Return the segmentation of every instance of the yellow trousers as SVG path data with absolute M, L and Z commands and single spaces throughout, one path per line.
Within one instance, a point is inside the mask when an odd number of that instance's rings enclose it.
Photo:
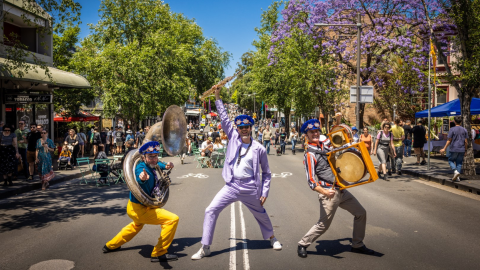
M 157 244 L 154 248 L 151 255 L 153 257 L 157 257 L 167 253 L 167 251 L 173 240 L 178 225 L 179 217 L 176 215 L 164 209 L 147 207 L 140 204 L 134 203 L 129 200 L 127 207 L 127 214 L 133 221 L 122 229 L 115 237 L 106 244 L 107 248 L 112 249 L 118 248 L 135 237 L 136 234 L 143 228 L 144 224 L 157 225 L 161 225 L 162 230 Z

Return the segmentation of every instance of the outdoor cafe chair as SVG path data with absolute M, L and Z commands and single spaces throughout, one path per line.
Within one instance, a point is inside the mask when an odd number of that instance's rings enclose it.
M 110 169 L 111 159 L 95 159 L 94 163 L 95 163 L 96 170 L 94 171 L 92 170 L 94 174 L 94 178 L 97 186 L 106 185 L 110 186 L 110 182 L 109 179 L 111 179 L 110 173 Z M 103 185 L 100 181 L 100 176 L 98 168 L 101 166 L 99 165 L 106 165 L 106 169 L 101 171 L 102 172 L 106 172 L 107 174 L 106 178 L 105 179 L 104 178 L 105 182 Z
M 85 157 L 81 158 L 77 158 L 77 165 L 82 175 L 82 179 L 80 182 L 81 185 L 83 180 L 86 184 L 88 184 L 87 177 L 87 175 L 91 173 L 90 162 L 90 161 L 89 157 Z M 85 166 L 86 164 L 86 167 L 82 167 Z

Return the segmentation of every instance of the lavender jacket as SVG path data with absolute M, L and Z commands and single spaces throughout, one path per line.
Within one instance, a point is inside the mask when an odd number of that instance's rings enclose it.
M 226 153 L 226 157 L 224 167 L 222 173 L 224 179 L 228 184 L 233 178 L 233 168 L 235 161 L 235 156 L 242 144 L 242 141 L 237 130 L 233 128 L 233 126 L 224 107 L 222 100 L 217 100 L 215 104 L 222 122 L 222 128 L 228 136 L 229 141 Z M 253 142 L 250 150 L 253 154 L 253 170 L 257 188 L 257 200 L 261 197 L 268 197 L 269 189 L 270 189 L 271 173 L 265 148 L 258 142 L 252 138 Z M 262 171 L 260 177 L 260 166 Z

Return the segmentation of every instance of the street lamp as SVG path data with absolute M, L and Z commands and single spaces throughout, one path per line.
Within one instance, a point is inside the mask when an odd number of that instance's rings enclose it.
M 357 28 L 357 75 L 356 106 L 356 127 L 361 129 L 360 124 L 360 109 L 359 111 L 360 103 L 360 60 L 361 56 L 360 53 L 361 31 L 362 26 L 361 19 L 361 15 L 359 12 L 357 15 L 357 23 L 355 24 L 331 24 L 321 23 L 317 23 L 314 25 L 319 27 L 324 26 L 356 26 Z

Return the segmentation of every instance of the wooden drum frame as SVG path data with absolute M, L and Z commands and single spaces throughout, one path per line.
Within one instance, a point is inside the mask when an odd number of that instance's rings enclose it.
M 338 148 L 353 141 L 353 133 L 351 129 L 348 125 L 342 124 L 334 126 L 333 126 L 329 133 L 327 135 L 329 138 L 333 147 Z

